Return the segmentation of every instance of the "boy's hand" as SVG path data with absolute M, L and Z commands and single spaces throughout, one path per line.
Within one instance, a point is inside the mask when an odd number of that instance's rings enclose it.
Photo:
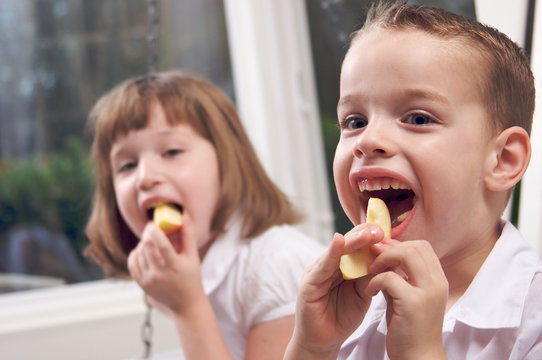
M 386 239 L 378 249 L 380 253 L 370 267 L 371 272 L 376 274 L 370 281 L 365 291 L 367 295 L 373 296 L 382 290 L 387 302 L 387 317 L 388 333 L 386 341 L 387 349 L 390 359 L 437 359 L 445 358 L 442 342 L 442 329 L 448 294 L 448 283 L 438 258 L 428 241 L 411 241 L 399 242 L 394 240 Z
M 366 295 L 364 290 L 370 279 L 370 275 L 354 280 L 345 281 L 339 269 L 339 264 L 341 255 L 365 248 L 382 240 L 384 235 L 381 229 L 373 225 L 363 224 L 357 226 L 344 236 L 336 233 L 327 251 L 312 265 L 306 270 L 302 282 L 297 302 L 296 317 L 296 323 L 293 336 L 286 353 L 285 359 L 336 359 L 341 345 L 360 324 L 366 313 L 371 301 L 371 296 Z

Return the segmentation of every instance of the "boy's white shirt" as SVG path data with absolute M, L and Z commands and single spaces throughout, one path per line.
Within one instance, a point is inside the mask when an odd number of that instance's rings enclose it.
M 243 360 L 245 352 L 247 336 L 250 328 L 256 324 L 295 314 L 295 301 L 304 271 L 325 249 L 322 245 L 288 225 L 275 226 L 253 239 L 245 239 L 240 236 L 241 223 L 235 215 L 228 224 L 226 232 L 217 239 L 210 248 L 201 265 L 203 287 L 214 309 L 221 332 L 234 358 Z
M 507 222 L 499 239 L 466 292 L 445 315 L 443 327 L 443 339 L 444 349 L 448 359 L 542 359 L 542 291 L 542 263 L 536 252 L 513 225 Z M 386 302 L 381 293 L 375 297 L 363 323 L 342 346 L 339 359 L 388 359 L 385 348 L 387 325 L 385 320 Z

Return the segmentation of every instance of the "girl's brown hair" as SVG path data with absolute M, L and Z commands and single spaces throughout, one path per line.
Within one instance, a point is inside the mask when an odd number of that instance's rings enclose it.
M 90 157 L 94 164 L 96 187 L 93 207 L 86 231 L 90 243 L 85 253 L 93 258 L 109 276 L 128 276 L 126 261 L 129 253 L 139 241 L 121 218 L 115 198 L 110 160 L 110 151 L 115 139 L 133 130 L 143 129 L 147 126 L 149 110 L 153 102 L 159 102 L 165 112 L 169 125 L 188 124 L 200 135 L 214 145 L 219 164 L 221 185 L 220 194 L 210 228 L 216 234 L 223 232 L 226 224 L 234 212 L 240 213 L 243 222 L 242 235 L 249 238 L 259 235 L 273 225 L 297 223 L 301 218 L 282 191 L 270 180 L 259 161 L 243 128 L 234 105 L 219 88 L 197 74 L 184 71 L 170 71 L 132 78 L 122 83 L 100 98 L 90 113 L 88 122 L 95 135 Z
M 535 94 L 534 79 L 527 56 L 521 48 L 504 34 L 491 27 L 442 9 L 421 6 L 407 5 L 407 1 L 402 0 L 393 3 L 381 2 L 371 7 L 368 13 L 363 27 L 352 34 L 352 45 L 358 39 L 373 29 L 404 30 L 419 30 L 438 37 L 451 40 L 450 45 L 460 45 L 462 50 L 473 55 L 475 60 L 481 60 L 474 69 L 473 78 L 478 80 L 482 100 L 485 104 L 489 114 L 489 118 L 493 120 L 492 129 L 497 132 L 513 126 L 522 126 L 530 135 L 535 104 Z

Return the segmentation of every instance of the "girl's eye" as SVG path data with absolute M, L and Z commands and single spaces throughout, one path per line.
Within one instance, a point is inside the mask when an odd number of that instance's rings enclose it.
M 137 165 L 137 163 L 135 162 L 127 162 L 122 164 L 121 164 L 118 169 L 118 171 L 119 173 L 124 172 L 126 172 L 136 167 Z
M 409 114 L 403 122 L 409 124 L 414 125 L 427 125 L 435 122 L 433 118 L 428 115 L 420 113 L 412 113 L 414 114 Z
M 165 157 L 173 157 L 181 153 L 181 150 L 177 149 L 168 149 L 164 154 Z
M 343 120 L 341 128 L 351 130 L 355 130 L 363 128 L 367 126 L 367 120 L 363 118 L 355 116 L 350 116 Z

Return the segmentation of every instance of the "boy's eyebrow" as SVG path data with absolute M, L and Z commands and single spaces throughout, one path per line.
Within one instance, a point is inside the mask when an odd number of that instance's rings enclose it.
M 407 89 L 403 92 L 405 97 L 412 98 L 420 98 L 437 102 L 446 103 L 450 103 L 450 102 L 446 96 L 442 95 L 439 93 L 434 91 L 423 89 L 418 89 L 415 88 L 411 89 Z
M 448 104 L 450 103 L 449 99 L 445 96 L 437 92 L 425 89 L 417 88 L 409 88 L 401 91 L 399 94 L 402 98 L 415 99 L 421 99 Z M 350 94 L 340 98 L 337 105 L 337 109 L 342 106 L 345 106 L 351 104 L 355 104 L 357 96 Z

